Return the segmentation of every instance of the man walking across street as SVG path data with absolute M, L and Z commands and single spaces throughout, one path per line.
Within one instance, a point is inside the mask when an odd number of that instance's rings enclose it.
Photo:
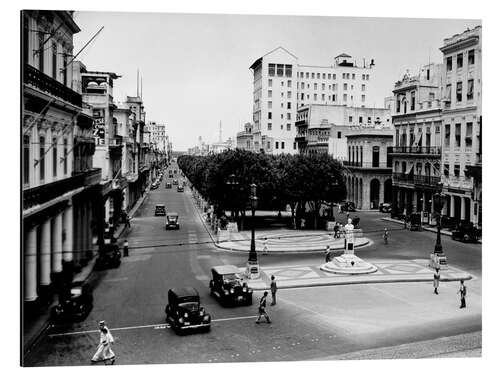
M 464 308 L 466 307 L 466 303 L 465 299 L 466 295 L 466 287 L 464 284 L 464 280 L 460 280 L 460 285 L 459 289 L 458 294 L 460 294 L 461 303 L 460 308 Z
M 271 277 L 271 282 L 270 286 L 272 298 L 271 306 L 277 305 L 276 304 L 276 299 L 277 285 L 275 280 L 275 276 L 273 274 Z
M 105 365 L 109 359 L 112 362 L 109 364 L 113 365 L 115 361 L 115 355 L 111 348 L 111 344 L 114 343 L 114 339 L 111 334 L 109 330 L 106 326 L 105 321 L 100 321 L 99 323 L 100 335 L 100 339 L 98 348 L 91 361 L 92 365 L 102 361 Z
M 434 287 L 434 292 L 437 296 L 438 292 L 439 283 L 440 279 L 439 268 L 437 268 L 435 269 L 433 285 Z
M 260 324 L 260 320 L 263 315 L 266 319 L 267 323 L 271 323 L 270 319 L 266 311 L 266 300 L 268 293 L 266 290 L 260 300 L 258 311 L 258 319 L 256 320 L 256 324 Z

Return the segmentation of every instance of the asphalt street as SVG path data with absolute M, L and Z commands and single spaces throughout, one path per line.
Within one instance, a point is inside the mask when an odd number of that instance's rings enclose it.
M 277 305 L 269 308 L 272 324 L 254 324 L 259 293 L 255 293 L 253 306 L 228 308 L 220 306 L 209 294 L 210 267 L 223 264 L 245 265 L 248 255 L 217 250 L 212 244 L 188 191 L 181 193 L 165 187 L 165 177 L 159 189 L 151 191 L 135 217 L 128 235 L 130 254 L 118 269 L 103 271 L 101 281 L 94 291 L 94 309 L 83 323 L 56 327 L 43 336 L 25 359 L 26 366 L 89 365 L 98 343 L 97 321 L 105 319 L 115 338 L 114 350 L 117 355 L 117 364 L 140 364 L 304 360 L 331 358 L 349 353 L 439 339 L 481 331 L 481 245 L 461 244 L 443 236 L 443 247 L 451 263 L 477 277 L 469 289 L 468 309 L 458 309 L 457 285 L 442 285 L 440 296 L 433 295 L 431 284 L 421 283 L 370 285 L 355 285 L 279 290 Z M 406 259 L 427 258 L 432 251 L 436 234 L 428 232 L 411 232 L 402 230 L 400 225 L 381 221 L 380 213 L 359 213 L 362 227 L 375 244 L 359 250 L 356 254 L 367 259 Z M 199 291 L 203 305 L 212 316 L 212 329 L 209 333 L 178 336 L 166 325 L 164 312 L 168 289 L 176 286 L 193 286 Z M 316 254 L 277 254 L 260 257 L 261 265 L 314 264 L 324 259 Z M 154 208 L 157 203 L 167 204 L 167 211 L 176 211 L 180 218 L 180 230 L 165 231 L 165 217 L 154 217 Z M 391 230 L 389 244 L 384 246 L 381 231 L 385 226 Z M 467 350 L 477 350 L 481 343 L 477 344 Z

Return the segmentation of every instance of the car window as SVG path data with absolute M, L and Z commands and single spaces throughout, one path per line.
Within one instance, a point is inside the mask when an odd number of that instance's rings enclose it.
M 223 275 L 224 282 L 225 281 L 233 281 L 238 279 L 238 277 L 234 274 L 229 274 L 227 275 Z
M 194 311 L 198 310 L 199 304 L 200 303 L 194 302 L 185 302 L 179 304 L 179 307 L 183 308 L 189 311 Z

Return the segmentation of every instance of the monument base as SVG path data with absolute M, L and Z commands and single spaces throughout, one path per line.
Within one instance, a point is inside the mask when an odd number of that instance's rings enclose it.
M 256 279 L 260 277 L 260 269 L 259 265 L 257 261 L 248 261 L 247 264 L 246 270 L 246 274 L 249 279 Z
M 444 254 L 440 254 L 432 253 L 430 255 L 429 267 L 436 269 L 436 268 L 443 269 L 447 269 L 448 267 L 447 258 Z
M 339 274 L 363 274 L 372 273 L 377 271 L 377 267 L 367 262 L 356 256 L 352 253 L 346 253 L 342 255 L 337 257 L 321 266 L 320 265 L 320 269 L 326 272 L 334 273 Z

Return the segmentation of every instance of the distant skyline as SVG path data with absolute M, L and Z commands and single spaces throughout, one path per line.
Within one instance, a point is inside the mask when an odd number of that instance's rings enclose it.
M 481 24 L 479 20 L 334 17 L 222 15 L 155 13 L 76 12 L 74 19 L 83 31 L 75 35 L 75 54 L 104 25 L 103 32 L 77 57 L 91 70 L 111 71 L 123 76 L 115 81 L 114 98 L 117 102 L 124 101 L 126 95 L 136 95 L 136 77 L 138 68 L 143 79 L 143 96 L 147 120 L 167 124 L 166 130 L 173 142 L 174 150 L 186 150 L 196 144 L 199 136 L 206 142 L 218 141 L 220 120 L 223 128 L 223 139 L 234 138 L 244 123 L 252 120 L 253 76 L 249 67 L 255 60 L 278 46 L 284 47 L 299 58 L 299 64 L 312 65 L 331 65 L 335 56 L 345 51 L 358 61 L 375 59 L 373 98 L 377 101 L 366 106 L 383 106 L 384 98 L 391 95 L 394 82 L 400 79 L 407 69 L 413 74 L 423 65 L 429 62 L 442 62 L 441 48 L 444 39 Z

